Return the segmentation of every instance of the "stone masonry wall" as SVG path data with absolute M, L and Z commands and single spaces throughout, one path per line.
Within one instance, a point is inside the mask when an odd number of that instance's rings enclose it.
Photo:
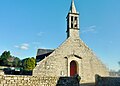
M 56 86 L 57 82 L 59 78 L 57 77 L 44 77 L 30 76 L 13 76 L 3 75 L 5 76 L 1 75 L 0 76 L 0 86 Z
M 108 76 L 109 74 L 108 70 L 107 69 L 103 63 L 102 65 L 102 63 L 93 52 L 81 39 L 77 38 L 73 39 L 75 38 L 69 37 L 66 41 L 61 44 L 57 49 L 47 57 L 41 61 L 39 63 L 35 68 L 33 71 L 33 75 L 36 76 L 55 76 L 60 77 L 58 76 L 62 77 L 66 76 L 70 76 L 70 62 L 72 61 L 76 61 L 77 65 L 77 72 L 81 77 L 81 83 L 84 83 L 95 82 L 95 74 L 98 74 L 102 76 Z
M 52 76 L 48 77 L 44 77 L 32 76 L 22 76 L 18 75 L 20 76 L 17 76 L 13 75 L 15 76 L 11 75 L 13 76 L 9 75 L 10 76 L 6 75 L 0 75 L 0 86 L 79 86 L 79 82 L 80 80 L 78 76 L 72 77 L 50 77 Z

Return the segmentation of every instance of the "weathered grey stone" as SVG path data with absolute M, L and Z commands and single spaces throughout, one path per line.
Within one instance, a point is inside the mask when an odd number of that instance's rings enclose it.
M 94 76 L 96 75 L 94 74 L 98 74 L 102 76 L 106 76 L 109 75 L 107 68 L 102 63 L 90 49 L 84 44 L 82 40 L 78 38 L 72 39 L 74 38 L 69 38 L 59 47 L 51 54 L 43 60 L 40 62 L 39 63 L 33 71 L 33 75 L 36 76 L 56 76 L 60 77 L 61 76 L 70 76 L 70 62 L 73 61 L 73 60 L 77 62 L 78 66 L 78 74 L 80 75 L 83 82 L 94 82 L 95 80 Z M 79 58 L 75 56 L 79 56 L 81 58 Z M 52 63 L 52 67 L 51 65 Z M 49 65 L 49 69 L 48 67 Z
M 0 82 L 0 86 L 56 86 L 57 82 L 59 78 L 60 77 L 40 77 L 36 76 L 38 77 L 33 76 L 1 76 L 4 78 L 1 78 Z M 22 79 L 20 78 L 22 77 Z

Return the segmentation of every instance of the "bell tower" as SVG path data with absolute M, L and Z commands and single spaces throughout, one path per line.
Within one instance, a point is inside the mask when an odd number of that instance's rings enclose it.
M 76 10 L 75 3 L 74 5 L 74 0 L 72 0 L 69 13 L 68 14 L 66 18 L 67 18 L 67 32 L 66 30 L 67 34 L 67 38 L 72 37 L 72 38 L 76 38 L 79 37 L 79 14 Z

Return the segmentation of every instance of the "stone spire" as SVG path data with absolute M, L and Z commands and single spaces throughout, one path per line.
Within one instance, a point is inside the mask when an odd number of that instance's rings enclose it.
M 74 2 L 74 0 L 72 0 L 70 8 L 70 13 L 77 13 L 76 8 Z
M 79 14 L 76 10 L 75 3 L 74 5 L 74 0 L 72 0 L 70 8 L 70 12 L 69 10 L 68 14 L 66 18 L 67 18 L 67 32 L 66 30 L 67 34 L 67 38 L 70 37 L 74 38 L 78 38 L 79 36 Z

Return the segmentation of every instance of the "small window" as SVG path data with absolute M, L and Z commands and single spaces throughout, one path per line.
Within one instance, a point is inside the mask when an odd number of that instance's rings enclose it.
M 77 17 L 75 17 L 75 20 L 77 20 Z
M 77 28 L 77 24 L 75 24 L 76 29 Z
M 71 28 L 73 28 L 73 21 L 71 24 Z
M 73 16 L 71 16 L 71 21 L 73 21 Z

